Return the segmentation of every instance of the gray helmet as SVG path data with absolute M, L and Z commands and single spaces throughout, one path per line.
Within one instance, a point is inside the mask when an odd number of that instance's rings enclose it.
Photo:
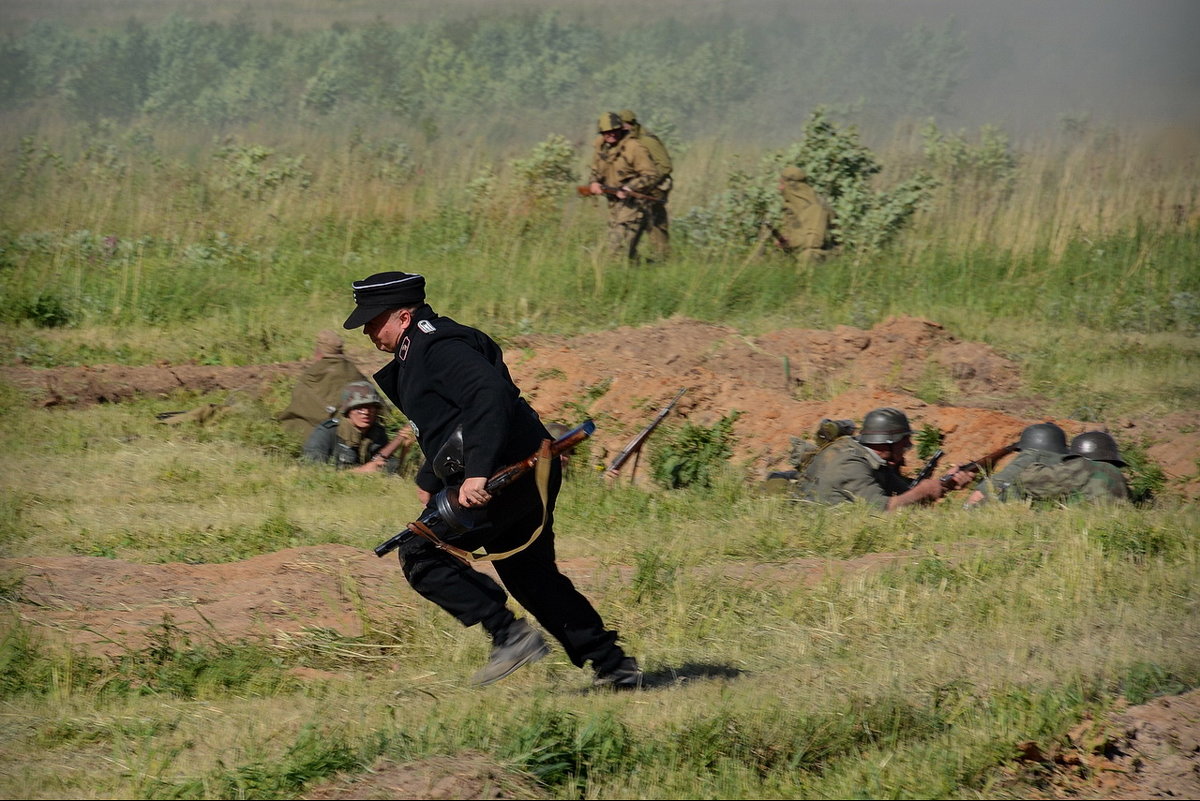
M 1076 436 L 1070 443 L 1070 453 L 1086 457 L 1093 460 L 1109 462 L 1119 467 L 1126 467 L 1126 462 L 1121 458 L 1117 444 L 1113 437 L 1104 431 L 1089 431 Z
M 899 441 L 912 434 L 908 418 L 903 411 L 893 407 L 885 407 L 869 411 L 864 419 L 858 441 L 864 444 L 890 444 Z
M 340 410 L 343 415 L 353 408 L 369 405 L 382 406 L 382 400 L 371 383 L 367 381 L 355 381 L 347 384 L 343 389 Z
M 1068 451 L 1065 433 L 1060 427 L 1055 424 L 1047 422 L 1032 425 L 1025 428 L 1021 433 L 1017 446 L 1017 450 L 1035 449 L 1065 455 Z

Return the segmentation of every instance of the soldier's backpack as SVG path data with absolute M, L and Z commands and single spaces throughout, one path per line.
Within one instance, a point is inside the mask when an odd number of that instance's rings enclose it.
M 1038 461 L 1027 466 L 1017 477 L 1014 484 L 1021 497 L 1036 501 L 1067 501 L 1083 497 L 1085 490 L 1093 476 L 1093 466 L 1089 459 L 1079 457 L 1070 457 L 1057 461 Z

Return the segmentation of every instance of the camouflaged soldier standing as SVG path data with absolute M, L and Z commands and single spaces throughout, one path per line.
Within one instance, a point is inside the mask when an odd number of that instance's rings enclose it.
M 604 146 L 596 150 L 591 168 L 590 188 L 593 195 L 605 195 L 609 205 L 609 227 L 608 246 L 613 255 L 637 260 L 640 240 L 652 224 L 651 206 L 662 201 L 653 194 L 663 178 L 663 174 L 644 143 L 631 136 L 618 115 L 613 112 L 606 112 L 599 118 L 598 127 Z
M 667 207 L 670 192 L 673 187 L 672 171 L 673 164 L 667 148 L 660 138 L 643 127 L 632 110 L 623 108 L 618 114 L 630 136 L 645 145 L 662 176 L 658 184 L 647 193 L 660 201 L 647 204 L 650 218 L 646 235 L 655 260 L 662 261 L 670 256 L 669 229 L 669 221 Z

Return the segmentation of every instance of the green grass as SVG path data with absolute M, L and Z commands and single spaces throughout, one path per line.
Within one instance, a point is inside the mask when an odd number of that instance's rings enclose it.
M 79 409 L 37 409 L 16 388 L 0 383 L 0 556 L 15 560 L 0 578 L 0 789 L 7 798 L 294 798 L 326 775 L 363 772 L 379 756 L 401 761 L 478 749 L 556 798 L 996 797 L 1015 793 L 1002 772 L 1024 739 L 1049 745 L 1087 715 L 1200 685 L 1200 518 L 1156 474 L 1143 442 L 1121 442 L 1146 505 L 1112 509 L 993 506 L 969 512 L 951 504 L 884 515 L 859 507 L 820 508 L 756 495 L 739 465 L 712 474 L 710 486 L 668 491 L 604 485 L 581 450 L 558 505 L 559 557 L 591 560 L 584 590 L 648 671 L 650 689 L 631 695 L 597 694 L 559 651 L 490 688 L 469 688 L 465 680 L 487 656 L 487 640 L 424 602 L 358 610 L 363 635 L 315 628 L 271 644 L 188 637 L 164 617 L 147 646 L 104 656 L 63 649 L 55 632 L 21 618 L 22 558 L 94 556 L 140 563 L 236 561 L 290 547 L 334 543 L 367 550 L 419 512 L 409 484 L 395 477 L 353 476 L 296 463 L 297 449 L 269 420 L 289 389 L 280 381 L 261 398 L 234 397 L 225 413 L 204 427 L 157 425 L 155 413 L 230 400 L 228 394 L 187 394 Z M 974 235 L 977 220 L 921 218 L 896 250 L 859 262 L 839 258 L 806 270 L 778 258 L 702 252 L 678 238 L 673 260 L 650 268 L 600 260 L 603 210 L 577 200 L 529 215 L 452 190 L 502 154 L 452 136 L 430 149 L 423 179 L 397 189 L 336 168 L 339 150 L 315 131 L 293 132 L 293 153 L 313 153 L 314 187 L 254 201 L 222 189 L 209 145 L 193 134 L 113 172 L 78 154 L 46 159 L 13 186 L 0 220 L 0 363 L 40 367 L 102 363 L 239 365 L 306 358 L 316 330 L 337 327 L 349 308 L 351 280 L 396 267 L 426 272 L 437 309 L 502 338 L 571 334 L 684 316 L 735 327 L 751 335 L 781 328 L 869 327 L 895 313 L 929 317 L 965 341 L 986 343 L 1019 363 L 1025 388 L 1044 414 L 1098 421 L 1193 412 L 1200 392 L 1200 238 L 1165 222 L 1075 227 L 1091 195 L 1046 172 L 1019 175 L 1015 199 L 1069 192 L 1080 205 L 1042 219 L 1020 247 L 995 247 L 995 236 Z M 700 141 L 680 157 L 680 174 L 706 177 L 680 189 L 677 216 L 721 185 L 701 167 L 725 151 Z M 925 402 L 954 401 L 944 373 L 930 365 L 914 389 Z M 1126 220 L 1160 185 L 1138 171 L 1117 220 Z M 608 387 L 581 387 L 574 405 L 582 414 Z M 849 387 L 805 387 L 822 399 Z M 50 141 L 80 144 L 73 128 Z
M 380 756 L 400 761 L 477 749 L 536 781 L 549 797 L 990 797 L 1007 792 L 1001 771 L 1024 739 L 1049 745 L 1086 715 L 1099 715 L 1122 695 L 1134 702 L 1200 685 L 1200 552 L 1195 508 L 1163 497 L 1151 508 L 1033 510 L 1022 506 L 921 509 L 885 516 L 857 507 L 816 508 L 755 496 L 733 471 L 706 490 L 652 491 L 608 485 L 584 469 L 567 483 L 559 506 L 560 557 L 599 559 L 585 590 L 649 673 L 651 688 L 637 695 L 594 694 L 560 652 L 491 688 L 468 688 L 464 678 L 487 656 L 486 638 L 456 625 L 428 603 L 383 612 L 359 637 L 316 629 L 269 646 L 188 636 L 165 617 L 145 647 L 102 657 L 63 651 L 49 633 L 9 616 L 0 650 L 7 717 L 0 719 L 6 793 L 18 797 L 290 797 L 335 771 L 357 772 Z M 390 479 L 360 479 L 294 465 L 290 456 L 247 446 L 234 426 L 199 438 L 153 424 L 154 400 L 80 411 L 10 410 L 8 442 L 37 420 L 45 447 L 35 454 L 16 447 L 6 489 L 22 478 L 11 504 L 4 556 L 65 555 L 87 551 L 137 562 L 185 558 L 221 563 L 293 545 L 337 541 L 366 549 L 403 516 L 409 494 Z M 909 554 L 859 569 L 821 571 L 820 565 L 890 553 Z M 3 596 L 9 604 L 23 597 L 19 575 L 7 576 Z

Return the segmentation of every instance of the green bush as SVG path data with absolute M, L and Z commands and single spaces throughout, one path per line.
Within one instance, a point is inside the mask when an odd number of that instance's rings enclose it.
M 652 450 L 650 461 L 652 476 L 660 485 L 670 489 L 689 487 L 707 488 L 712 486 L 716 478 L 731 455 L 734 442 L 733 425 L 742 412 L 735 410 L 710 427 L 688 422 L 679 427 L 669 429 Z
M 783 206 L 777 187 L 781 170 L 791 164 L 806 169 L 811 186 L 827 201 L 833 213 L 832 238 L 848 253 L 860 259 L 883 250 L 910 223 L 915 212 L 926 204 L 937 181 L 923 170 L 888 190 L 873 190 L 869 182 L 883 167 L 860 140 L 856 126 L 837 127 L 829 118 L 828 109 L 818 108 L 807 118 L 803 138 L 786 149 L 764 156 L 755 172 L 735 171 L 728 177 L 727 188 L 706 207 L 689 210 L 678 222 L 686 239 L 700 247 L 746 249 L 760 239 L 762 222 L 778 223 Z

